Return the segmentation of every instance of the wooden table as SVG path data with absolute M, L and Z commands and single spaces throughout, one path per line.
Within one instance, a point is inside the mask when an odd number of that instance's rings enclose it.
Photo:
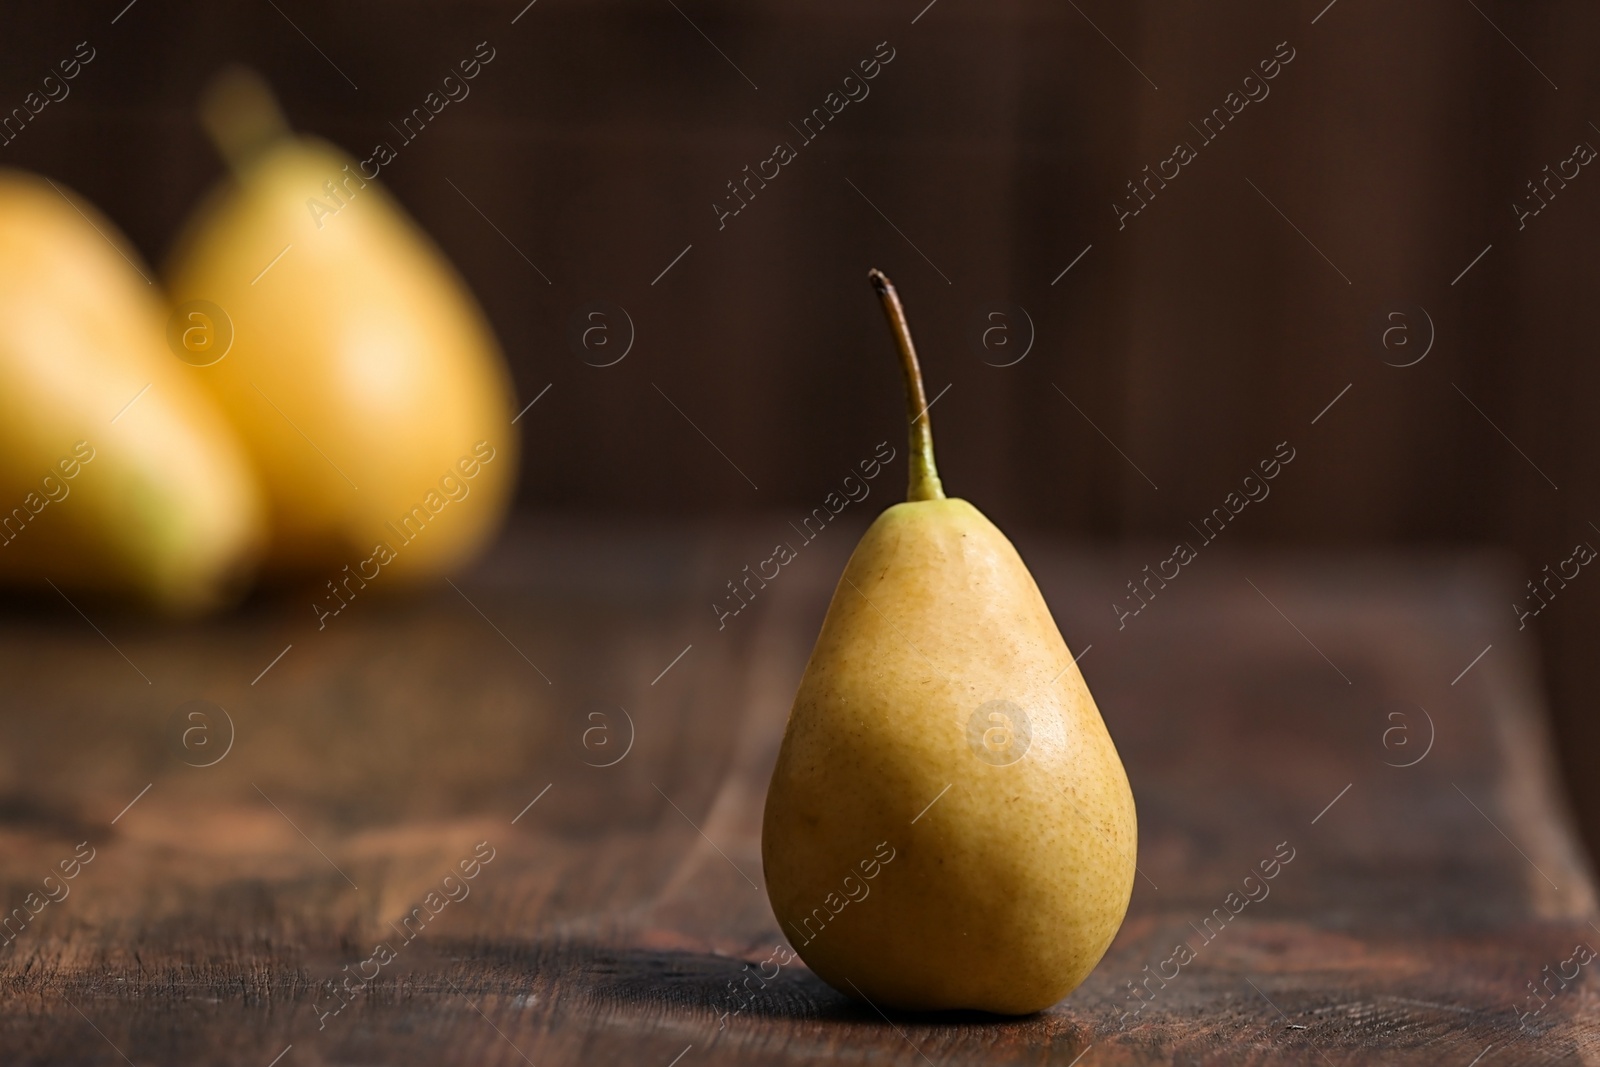
M 458 583 L 411 599 L 360 598 L 319 632 L 307 596 L 262 601 L 223 621 L 168 627 L 83 601 L 15 601 L 0 616 L 0 890 L 29 920 L 0 951 L 0 1062 L 7 1064 L 366 1064 L 1051 1063 L 1356 1063 L 1501 1064 L 1600 1061 L 1593 969 L 1572 961 L 1577 944 L 1600 945 L 1592 884 L 1552 782 L 1529 638 L 1511 626 L 1512 576 L 1490 557 L 1231 556 L 1210 548 L 1120 630 L 1110 605 L 1161 550 L 1075 555 L 1034 536 L 1018 538 L 1100 703 L 1139 800 L 1141 873 L 1124 928 L 1097 972 L 1062 1005 L 1031 1018 L 881 1016 L 838 995 L 796 963 L 754 994 L 729 993 L 782 943 L 760 884 L 759 827 L 765 786 L 793 689 L 855 530 L 829 529 L 720 632 L 711 605 L 732 578 L 788 534 L 779 517 L 720 531 L 527 523 Z M 1264 898 L 1230 914 L 1250 870 L 1292 851 Z M 1180 942 L 1195 956 L 1169 980 L 1129 987 L 1170 964 Z M 1527 985 L 1576 968 L 1577 978 L 1540 1002 Z

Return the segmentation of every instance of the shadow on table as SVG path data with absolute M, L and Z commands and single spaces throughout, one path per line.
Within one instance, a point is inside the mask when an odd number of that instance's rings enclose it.
M 767 1022 L 811 1020 L 844 1023 L 890 1023 L 927 1027 L 1036 1027 L 1045 1015 L 1007 1016 L 972 1010 L 913 1012 L 877 1007 L 854 999 L 828 986 L 797 958 L 773 971 L 770 955 L 751 958 L 685 950 L 640 948 L 568 940 L 492 948 L 487 955 L 503 969 L 526 974 L 531 967 L 539 979 L 555 984 L 564 996 L 576 995 L 618 1012 L 696 1009 L 710 1013 L 714 1022 L 753 1017 Z

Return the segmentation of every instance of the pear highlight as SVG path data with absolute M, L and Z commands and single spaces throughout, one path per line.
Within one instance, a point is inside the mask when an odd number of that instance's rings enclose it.
M 268 566 L 277 571 L 335 570 L 354 562 L 371 580 L 381 564 L 384 586 L 437 576 L 465 563 L 498 528 L 516 481 L 518 442 L 511 424 L 511 385 L 498 344 L 481 309 L 440 251 L 357 161 L 325 142 L 292 134 L 261 79 L 241 69 L 219 76 L 202 103 L 202 120 L 234 172 L 192 218 L 169 266 L 170 290 L 179 307 L 203 302 L 227 315 L 232 342 L 226 356 L 193 371 L 238 429 L 268 491 L 272 536 Z
M 1007 538 L 966 500 L 945 498 L 934 462 L 931 429 L 911 336 L 897 294 L 885 275 L 871 273 L 894 330 L 906 379 L 911 448 L 908 501 L 884 510 L 863 537 L 844 570 L 797 692 L 767 797 L 761 845 L 768 895 L 781 929 L 810 968 L 837 990 L 880 1007 L 909 1010 L 974 1009 L 1007 1014 L 1033 1013 L 1056 1003 L 1084 980 L 1104 955 L 1124 918 L 1136 872 L 1136 813 L 1128 779 L 1101 716 L 1031 574 Z

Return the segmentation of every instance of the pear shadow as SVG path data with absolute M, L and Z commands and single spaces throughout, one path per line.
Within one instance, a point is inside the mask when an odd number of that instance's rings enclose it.
M 714 1030 L 723 1017 L 772 1023 L 793 1022 L 911 1026 L 941 1030 L 1016 1030 L 1019 1034 L 1059 1030 L 1065 1021 L 1041 1012 L 1016 1017 L 975 1010 L 910 1011 L 876 1007 L 832 988 L 795 958 L 772 973 L 771 952 L 756 951 L 747 957 L 679 949 L 650 949 L 571 940 L 463 945 L 442 953 L 476 960 L 483 968 L 478 978 L 466 981 L 484 993 L 516 994 L 531 977 L 556 983 L 566 997 L 574 995 L 620 1016 L 666 1012 L 703 1014 Z

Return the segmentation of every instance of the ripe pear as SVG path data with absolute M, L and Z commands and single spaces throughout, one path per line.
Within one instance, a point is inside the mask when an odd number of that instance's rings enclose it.
M 909 500 L 886 509 L 863 535 L 839 582 L 795 698 L 767 797 L 762 842 L 768 896 L 783 931 L 811 970 L 840 991 L 878 1006 L 911 1010 L 966 1009 L 1021 1015 L 1051 1006 L 1080 984 L 1103 956 L 1124 918 L 1136 868 L 1136 816 L 1129 782 L 1100 714 L 1028 569 L 1006 537 L 969 502 L 945 497 L 934 463 L 930 421 L 914 350 L 897 295 L 885 276 L 871 272 L 899 342 L 911 420 Z
M 136 265 L 136 254 L 107 219 L 81 199 L 35 174 L 0 169 L 0 582 L 131 595 L 178 614 L 212 607 L 238 591 L 264 540 L 264 502 L 245 454 L 223 416 L 164 342 L 165 303 Z
M 192 217 L 169 265 L 169 288 L 180 312 L 189 301 L 209 301 L 232 327 L 232 347 L 198 375 L 239 429 L 269 493 L 272 535 L 269 563 L 272 569 L 336 574 L 348 564 L 372 580 L 382 565 L 382 586 L 433 576 L 461 565 L 498 529 L 516 480 L 518 443 L 512 427 L 510 382 L 498 344 L 480 307 L 441 252 L 374 178 L 393 151 L 358 162 L 327 142 L 292 134 L 265 85 L 253 74 L 235 69 L 217 79 L 202 102 L 202 118 L 233 172 Z

